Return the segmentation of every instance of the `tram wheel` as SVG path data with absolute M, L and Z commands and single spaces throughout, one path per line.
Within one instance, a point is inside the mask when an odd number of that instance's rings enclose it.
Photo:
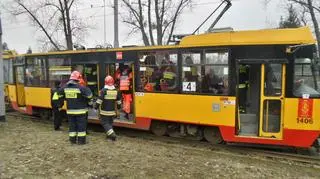
M 220 133 L 220 131 L 218 127 L 205 127 L 204 130 L 204 136 L 207 141 L 211 143 L 218 144 L 219 144 L 223 143 L 223 139 Z
M 152 121 L 151 127 L 151 131 L 156 135 L 158 136 L 162 136 L 166 134 L 167 134 L 167 124 L 166 122 L 158 121 Z

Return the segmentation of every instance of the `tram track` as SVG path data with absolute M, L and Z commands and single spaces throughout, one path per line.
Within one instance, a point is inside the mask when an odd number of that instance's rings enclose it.
M 298 154 L 293 151 L 277 151 L 278 149 L 273 147 L 271 149 L 264 146 L 257 146 L 242 144 L 235 144 L 235 143 L 223 145 L 221 144 L 212 144 L 207 142 L 187 139 L 181 138 L 176 138 L 165 136 L 157 136 L 147 131 L 141 131 L 132 129 L 122 128 L 117 128 L 117 132 L 121 138 L 123 136 L 131 138 L 136 138 L 140 140 L 146 140 L 152 142 L 153 144 L 165 146 L 169 147 L 175 145 L 179 145 L 180 148 L 190 149 L 199 151 L 204 152 L 208 152 L 213 151 L 217 154 L 226 155 L 232 155 L 238 157 L 247 157 L 263 159 L 268 160 L 272 160 L 284 162 L 294 162 L 302 164 L 306 164 L 315 167 L 320 168 L 320 156 L 314 156 L 304 155 Z M 18 112 L 8 112 L 7 115 L 11 117 L 15 117 L 19 119 L 30 119 L 39 122 L 52 123 L 48 120 L 41 120 L 40 117 L 26 115 Z M 89 125 L 89 131 L 99 133 L 103 131 L 101 126 L 95 124 Z

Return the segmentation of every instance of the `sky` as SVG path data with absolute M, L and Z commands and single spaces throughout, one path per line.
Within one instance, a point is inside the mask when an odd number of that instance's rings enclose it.
M 285 16 L 286 13 L 283 5 L 280 0 L 272 0 L 266 7 L 263 0 L 233 0 L 231 7 L 216 26 L 216 28 L 225 27 L 231 27 L 235 30 L 249 30 L 271 28 L 277 27 L 281 16 Z M 19 53 L 25 53 L 30 45 L 34 53 L 35 52 L 39 52 L 41 46 L 37 40 L 38 37 L 42 35 L 43 32 L 31 25 L 27 17 L 22 16 L 14 19 L 10 14 L 3 9 L 0 9 L 3 27 L 3 41 L 7 43 L 10 49 L 14 49 Z M 104 38 L 104 30 L 103 17 L 104 13 L 103 0 L 85 0 L 90 3 L 81 4 L 78 12 L 80 17 L 87 20 L 92 27 L 85 37 L 83 44 L 86 47 L 94 47 L 98 44 L 103 44 Z M 200 24 L 219 4 L 221 0 L 193 0 L 193 6 L 184 10 L 177 27 L 175 34 L 179 34 L 192 33 Z M 121 16 L 119 16 L 119 38 L 120 46 L 129 45 L 142 45 L 142 41 L 139 35 L 127 36 L 130 30 L 127 25 L 121 22 Z M 108 43 L 113 44 L 113 11 L 112 6 L 113 0 L 106 0 L 106 38 Z M 214 20 L 212 17 L 207 24 L 199 31 L 202 32 L 206 30 Z M 1 0 L 5 2 L 9 0 Z

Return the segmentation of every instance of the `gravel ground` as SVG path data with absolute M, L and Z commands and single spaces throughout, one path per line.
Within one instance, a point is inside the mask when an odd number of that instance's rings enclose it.
M 116 178 L 320 178 L 320 167 L 316 165 L 310 166 L 306 164 L 291 162 L 286 162 L 256 157 L 250 157 L 243 155 L 238 155 L 229 151 L 222 151 L 208 150 L 180 144 L 171 144 L 159 141 L 154 141 L 124 136 L 119 136 L 118 141 L 114 142 L 106 141 L 102 132 L 91 132 L 88 137 L 89 143 L 83 146 L 69 144 L 68 139 L 68 135 L 66 127 L 63 131 L 53 131 L 51 123 L 24 119 L 19 119 L 12 117 L 7 117 L 8 122 L 4 124 L 0 123 L 0 178 L 107 178 L 111 179 Z

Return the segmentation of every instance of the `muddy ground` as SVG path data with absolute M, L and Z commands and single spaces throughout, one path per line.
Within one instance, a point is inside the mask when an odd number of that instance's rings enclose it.
M 62 131 L 53 131 L 51 123 L 24 119 L 20 119 L 13 117 L 7 117 L 8 122 L 4 124 L 0 123 L 0 178 L 320 178 L 320 167 L 316 165 L 307 165 L 302 163 L 288 162 L 284 162 L 271 159 L 255 157 L 249 157 L 245 155 L 238 155 L 229 151 L 208 150 L 177 143 L 167 143 L 155 140 L 155 141 L 129 137 L 125 135 L 120 135 L 117 142 L 111 142 L 105 141 L 104 134 L 100 132 L 91 132 L 88 137 L 89 142 L 86 146 L 71 145 L 68 141 L 68 135 L 66 125 Z

